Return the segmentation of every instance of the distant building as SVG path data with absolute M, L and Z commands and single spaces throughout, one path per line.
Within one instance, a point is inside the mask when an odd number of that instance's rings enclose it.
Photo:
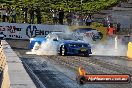
M 132 0 L 129 0 L 128 3 L 124 2 L 126 3 L 121 3 L 121 6 L 119 7 L 113 7 L 113 9 L 110 14 L 111 14 L 112 17 L 115 23 L 120 23 L 121 24 L 121 28 L 131 28 L 132 26 Z

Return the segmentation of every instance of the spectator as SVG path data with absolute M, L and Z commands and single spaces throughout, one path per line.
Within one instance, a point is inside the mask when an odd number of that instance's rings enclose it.
M 6 20 L 6 9 L 4 8 L 2 8 L 1 11 L 2 22 L 5 22 Z
M 16 23 L 16 11 L 14 7 L 12 10 L 12 22 L 15 23 Z
M 107 33 L 109 37 L 112 37 L 115 33 L 115 28 L 114 28 L 112 23 L 110 23 L 110 25 L 107 30 Z
M 63 25 L 64 13 L 63 9 L 62 8 L 59 12 L 59 24 L 62 24 Z
M 90 26 L 92 22 L 92 20 L 88 15 L 85 20 L 86 22 L 86 26 Z
M 58 12 L 53 10 L 53 16 L 52 14 L 53 20 L 53 24 L 57 24 L 58 22 Z
M 77 21 L 77 14 L 75 13 L 73 13 L 72 22 L 73 20 L 73 25 L 76 25 Z
M 31 5 L 31 9 L 29 10 L 30 18 L 30 23 L 33 24 L 34 22 L 34 9 Z
M 79 15 L 79 25 L 82 26 L 85 21 L 84 17 L 81 15 Z
M 9 22 L 10 14 L 10 10 L 9 6 L 6 10 L 6 19 L 7 21 L 5 22 Z
M 71 12 L 70 13 L 70 10 L 66 16 L 68 25 L 71 25 L 72 23 L 72 18 L 73 16 Z
M 108 28 L 110 25 L 111 22 L 112 24 L 112 18 L 109 14 L 106 18 Z
M 91 19 L 92 19 L 92 15 L 90 14 L 87 16 Z
M 120 30 L 120 28 L 121 24 L 119 23 L 117 23 L 117 30 L 115 31 L 119 32 Z
M 28 21 L 28 8 L 27 7 L 23 7 L 22 9 L 24 13 L 24 23 L 27 23 Z

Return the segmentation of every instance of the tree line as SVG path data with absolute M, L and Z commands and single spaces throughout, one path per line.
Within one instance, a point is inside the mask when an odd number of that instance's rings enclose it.
M 112 6 L 117 4 L 120 0 L 0 0 L 1 5 L 4 5 L 2 6 L 10 8 L 14 8 L 16 9 L 17 21 L 17 22 L 34 23 L 39 23 L 43 22 L 47 20 L 50 20 L 52 16 L 51 15 L 51 11 L 56 9 L 57 10 L 61 8 L 66 12 L 70 11 L 82 13 L 90 13 L 99 12 L 101 10 L 106 9 Z

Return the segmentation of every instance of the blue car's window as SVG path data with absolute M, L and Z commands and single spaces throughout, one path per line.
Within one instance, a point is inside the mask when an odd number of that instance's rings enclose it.
M 38 41 L 38 44 L 41 44 L 41 41 Z
M 87 47 L 87 44 L 78 44 L 79 47 Z
M 75 47 L 73 48 L 77 47 L 75 48 L 83 47 L 87 47 L 89 45 L 85 44 L 69 44 L 70 47 Z
M 77 47 L 77 45 L 75 44 L 69 44 L 70 47 Z
M 89 45 L 85 44 L 82 46 L 86 47 Z
M 82 44 L 78 44 L 78 47 L 82 47 L 83 45 Z

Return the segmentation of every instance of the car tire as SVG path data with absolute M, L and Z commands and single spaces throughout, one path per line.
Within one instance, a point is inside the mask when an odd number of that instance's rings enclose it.
M 100 41 L 103 37 L 103 34 L 100 32 L 99 31 L 100 39 Z
M 96 41 L 95 37 L 93 35 L 92 40 L 95 41 Z
M 63 44 L 60 49 L 60 53 L 62 56 L 66 56 L 67 54 L 67 50 L 65 46 Z
M 84 54 L 84 57 L 89 57 L 89 53 L 88 52 Z

